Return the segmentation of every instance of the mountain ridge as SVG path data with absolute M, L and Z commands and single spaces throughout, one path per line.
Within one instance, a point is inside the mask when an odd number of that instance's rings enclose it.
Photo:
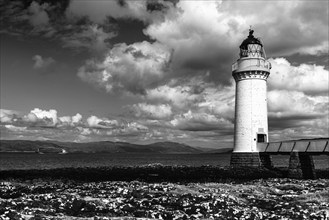
M 187 153 L 205 153 L 202 150 L 183 144 L 175 142 L 157 142 L 145 145 L 128 143 L 129 142 L 114 142 L 110 141 L 90 142 L 79 143 L 73 142 L 47 141 L 18 140 L 0 140 L 0 152 L 25 152 L 48 153 L 59 153 L 63 152 L 72 153 L 98 153 L 102 152 L 107 153 L 155 153 L 164 154 Z

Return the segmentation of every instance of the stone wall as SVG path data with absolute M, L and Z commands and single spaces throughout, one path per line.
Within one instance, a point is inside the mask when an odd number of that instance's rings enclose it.
M 256 153 L 250 152 L 243 153 L 245 152 L 233 152 L 231 155 L 231 166 L 238 167 L 261 167 L 261 162 L 260 157 L 258 152 Z

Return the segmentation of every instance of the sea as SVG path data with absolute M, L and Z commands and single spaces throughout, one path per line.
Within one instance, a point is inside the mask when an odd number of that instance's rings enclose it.
M 114 154 L 108 153 L 79 153 L 57 154 L 17 153 L 0 153 L 0 170 L 17 170 L 40 169 L 69 168 L 67 167 L 90 167 L 137 166 L 148 165 L 152 164 L 171 165 L 202 166 L 206 165 L 217 166 L 229 166 L 230 162 L 230 153 L 224 154 L 153 154 L 149 153 L 145 154 L 141 153 L 118 153 Z M 325 155 L 320 156 L 313 156 L 315 168 L 318 169 L 329 169 L 329 157 Z M 289 161 L 289 156 L 281 155 L 272 156 L 272 160 L 275 167 L 288 167 Z

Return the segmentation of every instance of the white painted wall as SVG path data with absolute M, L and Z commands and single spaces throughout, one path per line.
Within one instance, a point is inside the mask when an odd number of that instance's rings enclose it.
M 257 152 L 257 133 L 262 133 L 266 134 L 266 141 L 268 141 L 268 130 L 267 107 L 267 90 L 266 79 L 260 78 L 256 76 L 254 79 L 252 74 L 250 78 L 244 79 L 236 81 L 236 94 L 235 117 L 235 122 L 234 145 L 234 152 Z

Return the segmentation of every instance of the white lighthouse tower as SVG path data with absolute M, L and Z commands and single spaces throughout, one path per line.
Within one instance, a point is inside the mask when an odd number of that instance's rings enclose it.
M 257 147 L 257 142 L 268 142 L 268 130 L 267 107 L 267 79 L 270 73 L 271 66 L 270 62 L 266 60 L 265 50 L 261 41 L 253 36 L 253 30 L 249 30 L 249 36 L 244 40 L 240 46 L 240 57 L 232 66 L 232 74 L 236 82 L 235 115 L 234 144 L 234 148 L 231 159 L 231 165 L 246 166 L 259 166 L 260 162 Z

